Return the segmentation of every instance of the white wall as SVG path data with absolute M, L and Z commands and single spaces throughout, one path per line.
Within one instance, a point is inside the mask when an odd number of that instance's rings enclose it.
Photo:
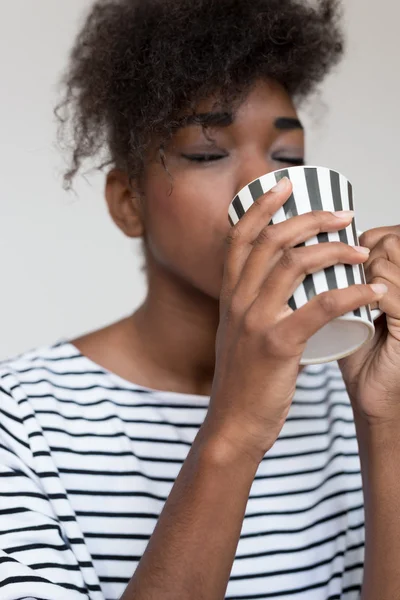
M 91 4 L 91 0 L 3 0 L 0 4 L 0 80 L 1 84 L 0 127 L 0 258 L 1 264 L 0 359 L 32 347 L 88 331 L 118 319 L 132 311 L 145 296 L 144 278 L 139 269 L 141 260 L 137 245 L 124 238 L 108 217 L 103 198 L 103 177 L 97 176 L 90 179 L 90 185 L 82 180 L 77 187 L 79 200 L 63 192 L 59 174 L 62 164 L 54 146 L 55 133 L 52 115 L 57 78 L 63 67 L 82 12 Z M 400 132 L 400 84 L 397 76 L 399 48 L 398 36 L 399 6 L 395 0 L 383 0 L 378 4 L 361 0 L 346 0 L 347 26 L 349 34 L 348 54 L 339 71 L 327 81 L 324 97 L 329 109 L 316 129 L 314 116 L 321 112 L 318 106 L 307 109 L 306 124 L 314 123 L 308 135 L 308 162 L 335 167 L 349 177 L 355 185 L 359 227 L 363 228 L 400 222 L 400 203 L 398 199 L 397 169 Z

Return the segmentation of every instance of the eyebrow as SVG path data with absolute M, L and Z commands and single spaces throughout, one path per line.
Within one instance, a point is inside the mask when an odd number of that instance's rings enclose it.
M 304 128 L 302 124 L 299 119 L 291 117 L 280 117 L 275 120 L 274 126 L 279 130 L 288 130 L 301 129 L 303 130 Z
M 233 124 L 234 120 L 234 115 L 229 112 L 207 112 L 205 113 L 201 113 L 189 115 L 181 118 L 179 122 L 179 128 L 180 128 L 192 125 L 196 125 L 206 127 L 227 127 Z M 278 117 L 274 123 L 275 128 L 279 130 L 294 130 L 299 129 L 303 130 L 304 128 L 302 124 L 298 118 L 290 117 Z

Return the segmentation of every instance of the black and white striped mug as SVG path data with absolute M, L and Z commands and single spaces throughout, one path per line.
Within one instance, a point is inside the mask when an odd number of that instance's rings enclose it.
M 306 166 L 299 166 L 280 170 L 261 176 L 243 187 L 231 203 L 229 209 L 229 222 L 234 226 L 256 200 L 271 189 L 285 176 L 292 182 L 293 192 L 289 199 L 273 216 L 271 224 L 280 223 L 292 217 L 315 210 L 333 211 L 346 210 L 354 210 L 353 193 L 352 185 L 346 177 L 336 171 L 324 167 Z M 379 310 L 371 311 L 370 306 L 365 306 L 337 318 L 330 322 L 309 339 L 300 362 L 301 365 L 323 363 L 337 360 L 353 353 L 370 340 L 375 334 L 374 320 L 383 313 Z M 328 290 L 345 288 L 351 285 L 366 283 L 364 265 L 348 265 L 338 264 L 307 276 L 289 300 L 289 306 L 294 310 L 301 307 L 316 295 Z M 342 242 L 352 245 L 359 245 L 358 237 L 362 233 L 357 231 L 354 218 L 351 224 L 339 232 L 321 233 L 300 245 L 310 245 L 326 242 Z

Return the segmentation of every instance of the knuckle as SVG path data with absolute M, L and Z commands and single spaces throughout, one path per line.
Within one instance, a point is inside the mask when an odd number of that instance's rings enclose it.
M 243 305 L 239 297 L 235 295 L 234 294 L 231 298 L 230 303 L 228 309 L 228 313 L 230 320 L 236 321 L 242 317 L 244 310 Z
M 329 315 L 334 314 L 337 308 L 337 303 L 334 298 L 330 292 L 323 292 L 316 297 L 317 301 L 323 312 Z
M 366 288 L 362 285 L 358 285 L 354 286 L 355 290 L 354 290 L 356 295 L 357 295 L 359 300 L 360 306 L 366 302 Z
M 368 247 L 371 247 L 372 245 L 372 237 L 370 231 L 365 231 L 367 232 L 363 232 L 359 237 L 359 241 L 360 245 Z
M 255 200 L 253 201 L 253 205 L 254 205 L 261 209 L 263 208 L 264 204 L 263 200 L 266 198 L 267 194 L 263 194 Z
M 276 333 L 271 330 L 267 330 L 263 336 L 263 343 L 262 345 L 265 353 L 275 357 L 279 357 L 282 353 L 281 343 L 277 340 Z
M 382 273 L 386 267 L 387 263 L 386 259 L 382 257 L 378 257 L 374 259 L 373 259 L 368 269 L 369 274 L 372 276 L 378 275 Z
M 396 234 L 392 233 L 387 235 L 383 238 L 382 245 L 385 250 L 390 251 L 395 248 L 398 248 L 400 240 L 400 239 Z
M 245 334 L 250 336 L 255 334 L 255 333 L 260 331 L 260 321 L 258 317 L 257 319 L 251 310 L 245 314 L 245 315 L 243 319 L 243 330 Z
M 325 219 L 324 216 L 325 218 L 324 212 L 320 210 L 311 210 L 309 214 L 311 219 L 318 223 L 322 223 Z
M 285 270 L 292 270 L 297 266 L 299 261 L 296 257 L 295 252 L 294 250 L 290 248 L 291 249 L 286 249 L 284 250 L 279 262 L 280 262 L 280 266 Z
M 342 242 L 331 242 L 332 245 L 336 246 L 336 254 L 337 258 L 345 258 L 347 259 L 348 257 L 353 258 L 354 256 L 355 251 L 352 245 Z
M 241 228 L 236 225 L 236 226 L 232 227 L 229 232 L 225 239 L 226 245 L 229 247 L 236 244 L 241 240 L 243 236 L 242 235 Z
M 297 348 L 292 336 L 281 335 L 279 325 L 276 327 L 272 327 L 263 332 L 263 347 L 265 353 L 276 358 L 280 358 L 289 357 L 297 353 Z
M 262 245 L 274 243 L 275 244 L 277 240 L 277 236 L 276 229 L 275 230 L 273 226 L 268 226 L 264 228 L 263 228 L 255 240 L 254 244 L 258 245 Z

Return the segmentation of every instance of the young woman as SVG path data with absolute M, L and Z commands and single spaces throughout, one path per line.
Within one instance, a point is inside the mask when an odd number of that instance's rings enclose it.
M 62 137 L 71 150 L 71 167 L 65 178 L 67 188 L 89 158 L 109 166 L 105 196 L 112 219 L 128 237 L 142 237 L 148 278 L 148 297 L 135 313 L 110 326 L 71 341 L 66 339 L 5 361 L 0 370 L 0 476 L 0 583 L 2 599 L 93 600 L 242 600 L 276 598 L 299 600 L 356 599 L 397 599 L 400 586 L 400 442 L 397 435 L 400 413 L 400 228 L 375 228 L 362 236 L 365 253 L 340 243 L 295 247 L 320 232 L 337 231 L 351 224 L 352 215 L 317 212 L 295 217 L 280 225 L 267 225 L 292 192 L 289 180 L 257 201 L 234 228 L 228 222 L 228 206 L 238 190 L 259 175 L 304 161 L 304 132 L 295 110 L 343 54 L 338 5 L 334 0 L 306 3 L 293 0 L 105 0 L 95 3 L 75 43 L 65 77 L 65 96 L 58 110 Z M 298 368 L 306 341 L 328 321 L 360 306 L 378 303 L 386 314 L 378 320 L 376 338 L 353 355 L 334 364 Z M 286 303 L 305 275 L 337 263 L 365 264 L 369 284 L 321 294 L 294 313 Z

